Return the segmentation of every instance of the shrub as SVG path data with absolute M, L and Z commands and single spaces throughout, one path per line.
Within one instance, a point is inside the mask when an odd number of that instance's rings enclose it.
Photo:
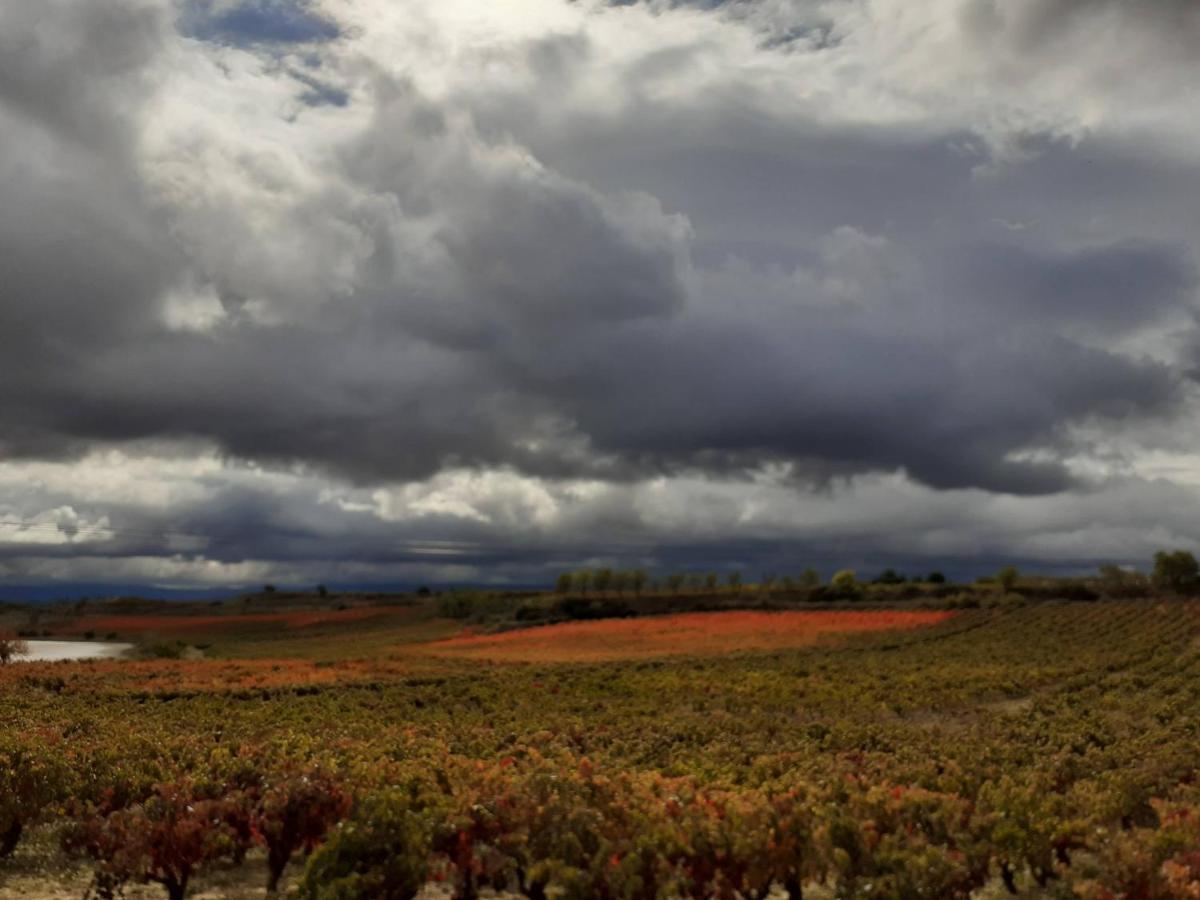
M 1006 593 L 1012 592 L 1019 578 L 1019 570 L 1014 566 L 1009 565 L 1000 569 L 995 578 L 996 582 L 1001 586 L 1002 590 Z
M 350 808 L 350 797 L 337 777 L 319 765 L 295 767 L 274 779 L 263 790 L 252 817 L 253 831 L 267 850 L 269 875 L 267 889 L 269 893 L 275 892 L 283 872 L 294 853 L 302 848 L 311 852 L 324 838 L 329 829 L 346 817 Z
M 109 897 L 122 894 L 123 886 L 131 882 L 161 884 L 170 900 L 183 900 L 192 877 L 215 861 L 236 856 L 238 844 L 235 833 L 226 822 L 228 799 L 213 795 L 190 778 L 183 777 L 172 782 L 159 784 L 143 802 L 122 808 L 90 807 L 65 837 L 65 844 L 71 851 L 84 853 L 98 861 L 94 885 L 100 896 Z
M 431 818 L 414 787 L 408 790 L 393 789 L 368 797 L 356 807 L 350 819 L 335 829 L 327 843 L 312 855 L 298 888 L 299 897 L 309 900 L 351 900 L 355 898 L 377 898 L 381 900 L 409 900 L 417 895 L 428 879 L 432 829 Z
M 857 586 L 857 581 L 855 571 L 848 569 L 838 571 L 833 576 L 829 584 L 834 588 L 842 591 L 849 590 L 854 590 Z
M 11 734 L 0 735 L 0 859 L 9 856 L 15 849 L 26 827 L 41 818 L 43 812 L 69 795 L 69 769 L 63 748 L 57 740 L 49 737 L 33 738 Z
M 0 664 L 7 664 L 17 657 L 28 653 L 28 644 L 19 636 L 10 632 L 0 632 Z
M 1187 593 L 1194 589 L 1200 581 L 1200 566 L 1192 553 L 1182 550 L 1172 552 L 1160 551 L 1155 554 L 1152 580 L 1155 587 L 1178 593 Z

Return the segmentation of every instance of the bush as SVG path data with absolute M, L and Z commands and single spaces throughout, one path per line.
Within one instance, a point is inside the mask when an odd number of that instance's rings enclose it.
M 1200 566 L 1192 553 L 1182 550 L 1172 552 L 1160 551 L 1155 554 L 1152 580 L 1155 587 L 1177 593 L 1188 593 L 1194 590 L 1200 580 Z
M 1005 593 L 1012 592 L 1019 578 L 1019 570 L 1014 566 L 1009 565 L 1002 568 L 997 574 L 995 579 Z
M 855 571 L 848 569 L 844 569 L 835 573 L 831 579 L 830 584 L 833 588 L 840 590 L 851 590 L 857 587 L 857 581 Z
M 326 844 L 311 856 L 298 890 L 299 897 L 309 900 L 353 900 L 371 898 L 382 900 L 412 900 L 428 880 L 432 829 L 429 815 L 415 790 L 393 789 L 367 798 L 357 806 L 351 818 L 336 829 Z
M 350 808 L 350 798 L 339 779 L 318 765 L 295 768 L 276 778 L 263 790 L 252 817 L 253 830 L 268 852 L 269 875 L 267 889 L 269 893 L 274 893 L 284 870 L 294 853 L 301 848 L 311 851 L 322 841 L 330 828 L 346 817 Z
M 175 781 L 156 785 L 152 793 L 141 803 L 115 809 L 108 805 L 89 809 L 65 836 L 64 843 L 69 850 L 86 854 L 97 861 L 94 885 L 100 896 L 120 896 L 127 883 L 157 883 L 165 889 L 170 900 L 183 900 L 192 877 L 218 860 L 231 859 L 236 855 L 239 844 L 236 833 L 227 823 L 229 801 L 225 797 L 215 796 L 190 778 L 180 778 Z
M 0 664 L 7 664 L 17 657 L 28 653 L 28 645 L 21 637 L 9 632 L 0 632 Z
M 0 739 L 0 859 L 9 856 L 15 849 L 26 827 L 39 819 L 43 812 L 69 795 L 69 771 L 62 746 L 46 739 L 29 740 L 13 735 L 2 735 Z

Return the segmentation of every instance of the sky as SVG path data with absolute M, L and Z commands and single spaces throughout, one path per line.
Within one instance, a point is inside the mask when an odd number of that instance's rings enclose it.
M 562 569 L 599 565 L 784 574 L 814 567 L 980 574 L 1011 562 L 1029 571 L 1081 572 L 1106 562 L 1145 565 L 1155 549 L 1200 547 L 1200 326 L 1200 7 L 1192 0 L 621 0 L 310 0 L 43 0 L 0 4 L 0 589 L 115 584 L 191 592 L 261 584 L 547 584 Z

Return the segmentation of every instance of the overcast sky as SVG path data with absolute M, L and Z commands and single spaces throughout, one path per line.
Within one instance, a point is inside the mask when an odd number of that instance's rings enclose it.
M 1037 571 L 1079 571 L 1101 562 L 1144 563 L 1157 547 L 1200 547 L 1200 327 L 1200 7 L 1192 0 L 711 0 L 602 3 L 596 0 L 45 0 L 0 4 L 0 585 L 113 583 L 183 588 L 264 583 L 544 582 L 564 567 L 607 564 L 788 573 L 810 566 L 984 572 L 1008 560 Z

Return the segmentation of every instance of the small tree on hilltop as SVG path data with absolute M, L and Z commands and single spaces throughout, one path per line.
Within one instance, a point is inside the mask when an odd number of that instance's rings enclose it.
M 611 568 L 602 568 L 595 571 L 593 575 L 593 586 L 598 593 L 603 593 L 608 590 L 612 582 L 613 573 Z
M 28 644 L 18 636 L 10 632 L 0 632 L 0 664 L 7 664 L 17 657 L 25 655 L 29 652 Z
M 643 569 L 635 569 L 630 574 L 630 584 L 635 594 L 640 595 L 647 584 L 647 572 Z
M 1155 587 L 1177 593 L 1185 593 L 1194 590 L 1200 581 L 1200 566 L 1192 553 L 1183 550 L 1171 551 L 1160 551 L 1155 554 L 1152 580 Z
M 1019 578 L 1019 572 L 1016 567 L 1011 565 L 1002 568 L 996 575 L 996 580 L 1005 592 L 1011 592 L 1014 588 Z
M 588 570 L 579 570 L 572 575 L 573 589 L 580 594 L 586 594 L 592 581 L 592 573 Z
M 840 591 L 854 590 L 857 586 L 857 580 L 855 572 L 850 569 L 844 569 L 839 571 L 833 575 L 830 582 L 831 586 Z

